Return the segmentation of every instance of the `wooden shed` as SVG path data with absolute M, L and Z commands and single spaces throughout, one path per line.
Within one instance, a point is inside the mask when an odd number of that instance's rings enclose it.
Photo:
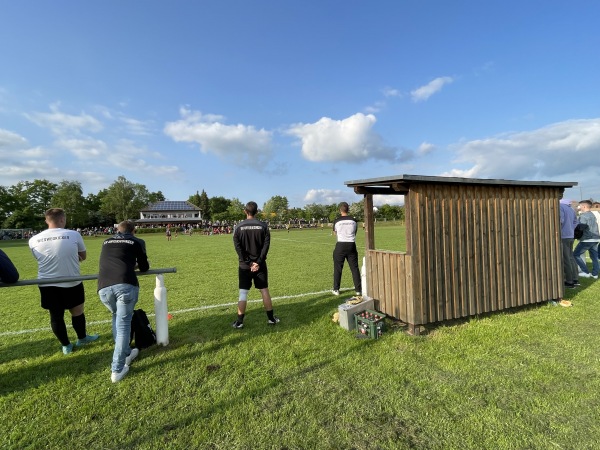
M 410 333 L 418 334 L 421 325 L 461 318 L 562 298 L 564 289 L 560 247 L 560 224 L 559 201 L 565 189 L 575 186 L 575 182 L 522 181 L 495 179 L 477 179 L 408 175 L 348 181 L 344 184 L 364 196 L 367 296 L 374 299 L 379 310 L 408 324 Z M 404 195 L 406 227 L 406 252 L 376 250 L 374 230 L 373 195 Z

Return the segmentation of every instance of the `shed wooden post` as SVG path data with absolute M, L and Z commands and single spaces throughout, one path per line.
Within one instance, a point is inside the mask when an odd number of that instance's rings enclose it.
M 364 194 L 364 206 L 365 228 L 365 250 L 372 250 L 375 248 L 374 237 L 374 226 L 373 203 L 373 196 L 370 194 Z

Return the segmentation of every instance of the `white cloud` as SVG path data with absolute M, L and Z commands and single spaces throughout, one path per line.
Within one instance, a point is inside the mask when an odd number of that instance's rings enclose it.
M 369 114 L 373 114 L 381 111 L 386 105 L 386 103 L 382 101 L 377 101 L 372 105 L 368 106 L 365 108 L 365 112 Z
M 180 173 L 178 166 L 168 166 L 164 165 L 156 166 L 147 162 L 144 158 L 152 154 L 145 149 L 136 146 L 134 142 L 126 139 L 119 141 L 115 146 L 114 151 L 109 154 L 106 158 L 111 165 L 118 168 L 135 172 L 148 173 L 160 176 L 174 175 Z
M 153 121 L 143 121 L 124 116 L 119 119 L 126 125 L 126 127 L 130 134 L 141 136 L 149 136 L 153 135 L 152 129 L 153 129 Z
M 379 207 L 386 204 L 393 206 L 396 205 L 404 205 L 404 195 L 373 195 L 373 205 Z
M 51 113 L 45 113 L 35 112 L 30 114 L 26 113 L 23 115 L 32 122 L 41 127 L 49 129 L 56 135 L 73 134 L 78 134 L 83 131 L 100 132 L 103 128 L 102 123 L 95 118 L 83 112 L 79 115 L 70 115 L 59 111 L 59 103 L 50 105 Z
M 102 157 L 110 153 L 106 144 L 106 143 L 100 140 L 88 139 L 62 139 L 55 142 L 57 147 L 66 149 L 79 159 L 85 159 Z
M 383 89 L 382 92 L 385 97 L 401 97 L 402 95 L 400 91 L 396 89 L 388 87 L 387 87 Z
M 17 164 L 4 164 L 0 165 L 0 175 L 2 176 L 3 184 L 7 186 L 14 184 L 20 181 L 38 179 L 59 180 L 63 178 L 63 172 L 57 168 L 48 160 L 27 160 L 25 161 L 21 161 Z
M 417 153 L 422 156 L 429 154 L 434 151 L 436 147 L 432 144 L 427 142 L 422 142 L 419 146 L 417 150 Z
M 306 159 L 313 162 L 332 161 L 360 162 L 369 159 L 395 160 L 396 156 L 396 150 L 383 144 L 381 137 L 371 129 L 377 120 L 373 114 L 364 115 L 361 112 L 342 120 L 335 120 L 325 117 L 313 124 L 297 124 L 290 127 L 286 132 L 300 139 L 302 144 L 302 156 Z
M 363 198 L 349 190 L 311 189 L 306 192 L 303 200 L 307 205 L 312 203 L 329 205 L 334 204 L 338 204 L 343 201 L 350 203 L 358 202 Z M 380 206 L 385 204 L 392 205 L 402 205 L 404 202 L 404 196 L 398 195 L 373 195 L 373 206 Z
M 590 168 L 600 169 L 600 162 L 597 157 L 600 152 L 600 118 L 592 119 L 572 120 L 553 124 L 531 131 L 507 134 L 490 138 L 459 143 L 453 147 L 458 157 L 456 162 L 470 165 L 466 170 L 456 169 L 447 173 L 452 176 L 460 176 L 486 178 L 531 179 L 537 180 L 562 177 L 568 174 L 575 174 Z
M 258 130 L 252 126 L 240 125 L 227 125 L 223 123 L 224 117 L 218 115 L 204 114 L 198 111 L 192 111 L 186 108 L 180 108 L 181 120 L 165 124 L 164 132 L 176 142 L 189 142 L 198 144 L 202 153 L 212 153 L 223 159 L 240 166 L 247 166 L 263 170 L 272 153 L 272 133 L 263 129 Z
M 439 77 L 431 81 L 431 82 L 412 91 L 411 90 L 411 95 L 413 102 L 418 102 L 426 100 L 434 94 L 440 91 L 444 85 L 452 83 L 455 80 L 451 77 L 444 76 L 446 77 Z
M 306 192 L 303 201 L 308 204 L 314 203 L 319 204 L 337 204 L 343 201 L 348 201 L 349 191 L 347 190 L 316 189 L 311 189 Z
M 0 152 L 3 148 L 12 149 L 17 149 L 26 147 L 27 143 L 26 139 L 18 134 L 4 129 L 0 129 Z

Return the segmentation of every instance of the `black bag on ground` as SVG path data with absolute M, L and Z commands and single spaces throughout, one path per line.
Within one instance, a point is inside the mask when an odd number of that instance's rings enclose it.
M 133 312 L 131 325 L 130 344 L 135 340 L 135 347 L 139 349 L 147 348 L 156 343 L 156 335 L 150 324 L 149 320 L 144 310 L 138 309 Z
M 580 223 L 578 224 L 577 224 L 575 229 L 574 232 L 574 238 L 579 240 L 580 239 L 582 238 L 584 233 L 589 227 L 587 224 Z

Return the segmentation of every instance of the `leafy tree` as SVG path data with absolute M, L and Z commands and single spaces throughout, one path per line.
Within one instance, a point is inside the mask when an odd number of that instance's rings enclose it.
M 210 198 L 209 203 L 209 207 L 211 214 L 211 218 L 215 220 L 223 220 L 216 218 L 216 214 L 228 212 L 227 211 L 230 205 L 231 201 L 221 196 L 217 196 L 219 197 L 214 197 Z
M 262 214 L 266 219 L 271 220 L 277 220 L 284 221 L 289 207 L 289 203 L 287 197 L 281 196 L 273 196 L 264 204 Z
M 12 199 L 7 190 L 4 186 L 0 186 L 0 224 L 2 224 L 12 212 L 10 206 Z
M 210 203 L 208 196 L 204 190 L 203 189 L 200 195 L 200 201 L 198 205 L 197 205 L 202 211 L 202 217 L 208 219 L 210 219 L 211 216 Z
M 44 213 L 50 206 L 50 201 L 56 190 L 57 185 L 46 180 L 36 180 L 32 182 L 28 181 L 23 181 L 2 190 L 0 196 L 1 200 L 0 215 L 3 227 L 8 228 L 29 228 L 41 229 L 44 225 Z
M 285 218 L 285 222 L 293 221 L 303 219 L 307 218 L 306 217 L 306 215 L 305 210 L 298 208 L 295 207 L 288 210 L 286 215 Z
M 363 199 L 358 202 L 352 203 L 349 208 L 349 214 L 353 216 L 356 220 L 360 221 L 364 221 L 364 199 Z
M 46 180 L 36 180 L 32 182 L 27 181 L 18 183 L 8 188 L 7 192 L 13 201 L 10 207 L 13 213 L 21 209 L 30 208 L 34 214 L 43 217 L 45 211 L 51 207 L 51 199 L 57 189 L 57 185 Z
M 188 202 L 198 207 L 200 206 L 201 198 L 198 191 L 195 191 L 197 192 L 193 195 L 188 197 Z
M 245 219 L 245 214 L 243 210 L 245 205 L 237 198 L 233 198 L 228 208 L 227 213 L 227 220 L 233 222 L 239 221 Z
M 394 205 L 384 204 L 378 208 L 377 217 L 382 218 L 388 220 L 400 220 L 404 219 L 404 208 L 399 206 Z
M 102 211 L 102 199 L 107 195 L 107 189 L 103 189 L 96 194 L 91 193 L 86 196 L 85 201 L 86 208 L 88 212 L 88 226 L 92 227 L 111 226 L 117 222 L 115 216 Z
M 159 189 L 159 191 L 151 193 L 149 193 L 148 203 L 155 203 L 161 201 L 165 201 L 165 197 L 161 191 Z
M 329 216 L 329 211 L 327 206 L 320 204 L 313 203 L 305 206 L 304 209 L 304 215 L 305 219 L 312 222 L 314 218 L 316 222 L 321 222 L 323 219 L 328 220 Z
M 43 215 L 48 208 L 52 207 L 51 200 L 58 187 L 56 184 L 46 180 L 39 180 L 37 179 L 32 182 L 25 182 L 26 186 L 26 191 L 29 205 L 31 205 L 35 213 Z
M 67 223 L 70 228 L 85 227 L 88 222 L 88 215 L 82 190 L 81 183 L 77 181 L 68 181 L 64 180 L 59 185 L 51 201 L 53 207 L 58 207 L 65 210 L 67 217 Z
M 116 223 L 128 219 L 134 219 L 138 217 L 141 210 L 149 204 L 149 199 L 150 195 L 146 187 L 140 184 L 135 184 L 129 181 L 123 176 L 119 176 L 117 180 L 109 186 L 101 202 L 101 210 L 104 214 L 115 217 Z
M 31 228 L 35 230 L 41 230 L 45 228 L 45 218 L 34 212 L 33 208 L 29 207 L 26 207 L 15 211 L 3 222 L 3 228 Z

